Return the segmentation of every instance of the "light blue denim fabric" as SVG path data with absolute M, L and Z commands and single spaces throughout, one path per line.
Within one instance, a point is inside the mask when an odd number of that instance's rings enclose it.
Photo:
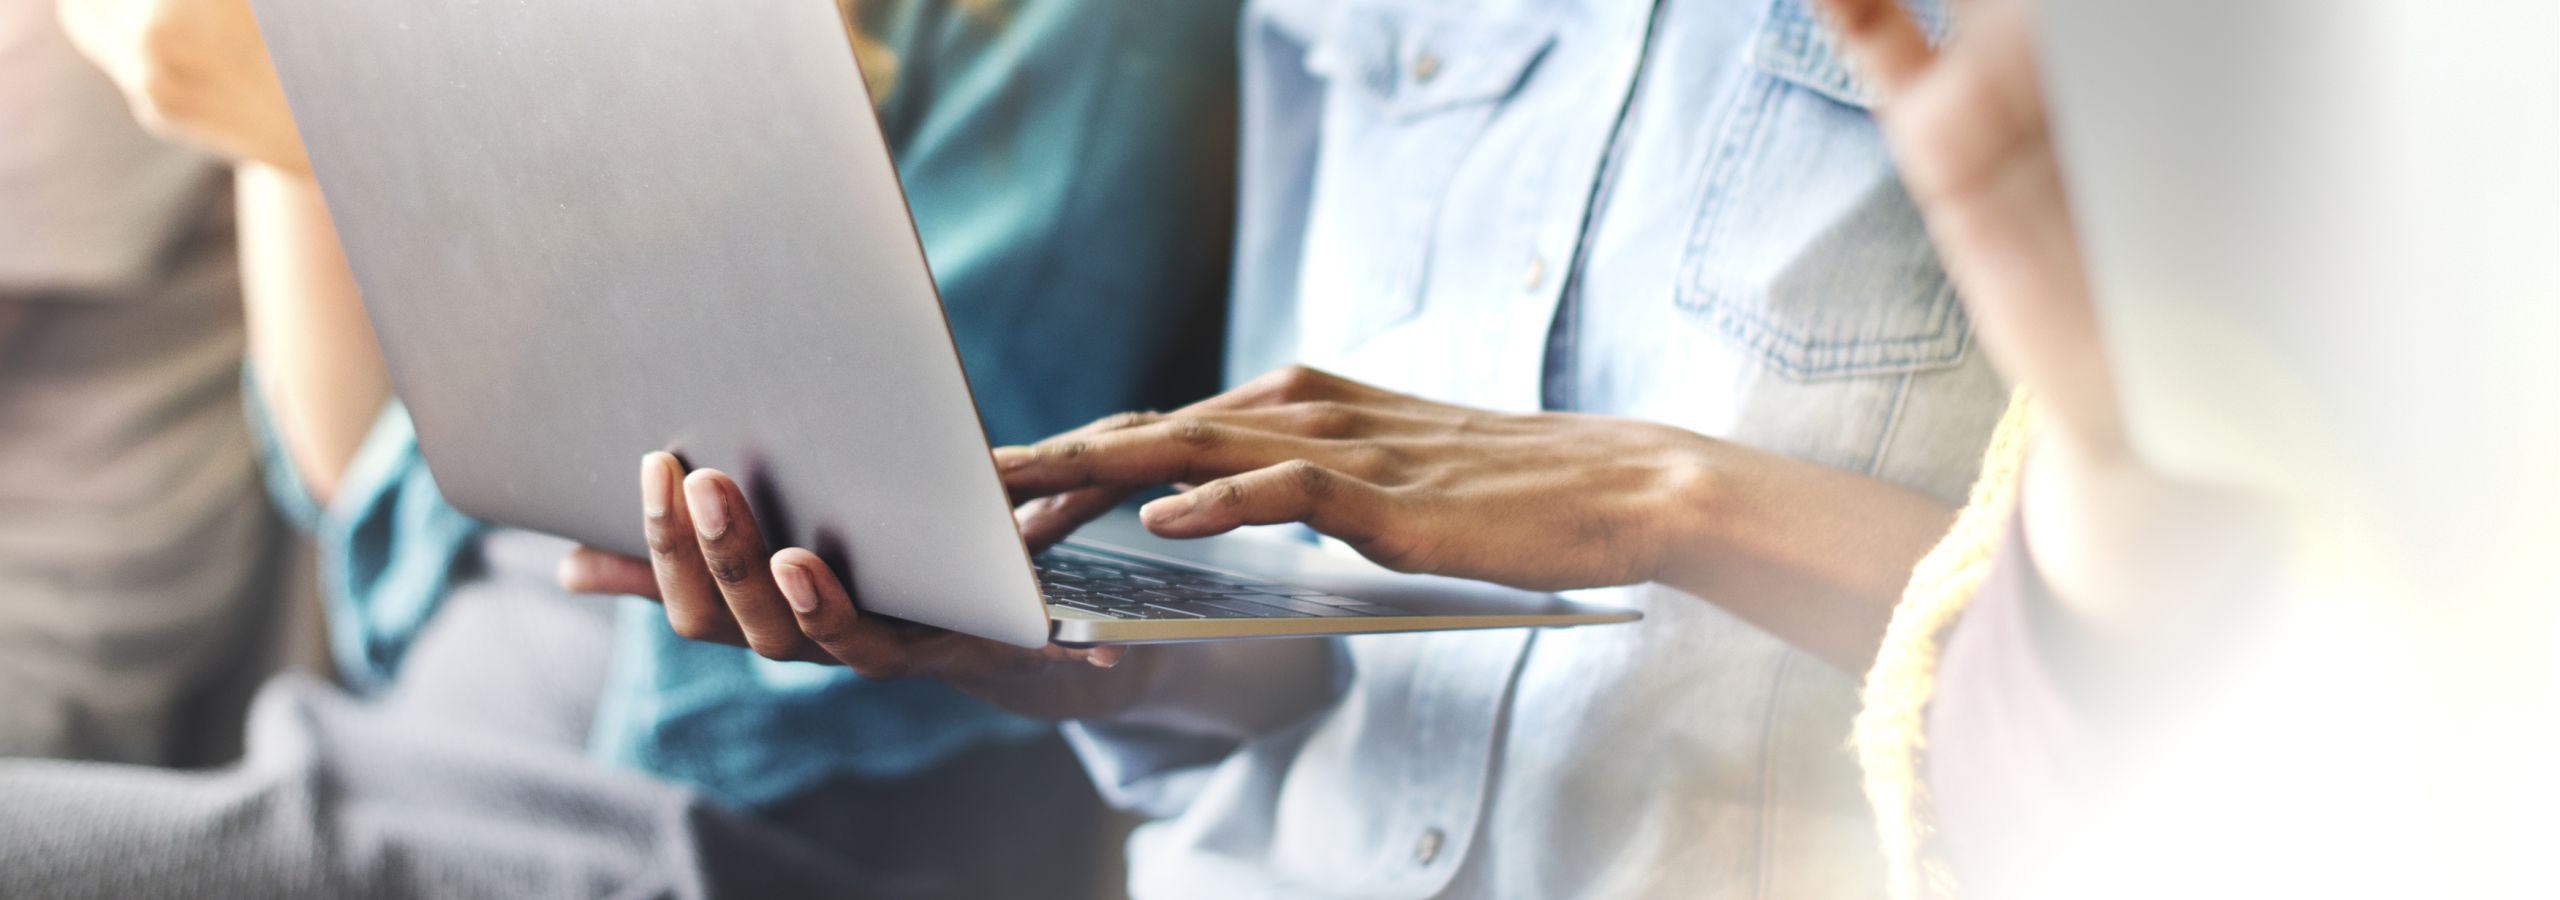
M 898 55 L 898 78 L 880 110 L 990 432 L 998 441 L 1027 441 L 1121 409 L 1172 406 L 1214 389 L 1231 214 L 1235 4 L 1144 0 L 1028 0 L 984 5 L 916 1 L 860 4 L 866 31 Z M 779 801 L 833 776 L 897 777 L 982 742 L 1029 739 L 1047 728 L 1002 714 L 935 682 L 869 683 L 841 669 L 768 661 L 742 650 L 679 639 L 651 603 L 627 599 L 618 624 L 616 661 L 593 734 L 594 753 L 749 806 Z M 479 525 L 446 505 L 420 455 L 410 421 L 396 406 L 382 418 L 329 510 L 314 509 L 279 454 L 270 454 L 277 490 L 314 530 L 322 553 L 336 654 L 353 685 L 376 688 L 397 677 L 402 654 L 456 577 L 468 577 Z
M 1862 101 L 1867 97 L 1798 0 L 1255 0 L 1245 22 L 1245 139 L 1230 379 L 1295 360 L 1426 397 L 1500 410 L 1566 409 L 1632 416 L 1917 488 L 1951 502 L 1963 496 L 2007 394 L 1982 358 Z M 1642 624 L 1574 629 L 1344 638 L 1332 670 L 1266 673 L 1219 696 L 1189 679 L 1183 708 L 1146 708 L 1119 722 L 1078 723 L 1068 731 L 1113 799 L 1158 816 L 1131 845 L 1132 888 L 1137 897 L 1869 897 L 1882 893 L 1878 856 L 1846 743 L 1855 681 L 1705 602 L 1657 585 L 1583 592 L 1584 600 L 1641 608 Z M 1337 703 L 1305 722 L 1238 741 L 1244 720 L 1217 718 L 1285 680 L 1345 679 Z

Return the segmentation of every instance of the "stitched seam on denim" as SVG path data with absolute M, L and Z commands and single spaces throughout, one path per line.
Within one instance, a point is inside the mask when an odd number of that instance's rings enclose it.
M 1778 715 L 1782 707 L 1788 675 L 1797 654 L 1789 649 L 1781 653 L 1772 677 L 1769 697 L 1764 709 L 1764 731 L 1759 783 L 1761 800 L 1757 823 L 1759 831 L 1759 853 L 1755 897 L 1764 900 L 1769 897 L 1772 889 L 1775 833 L 1773 822 L 1776 806 L 1775 773 L 1777 753 Z
M 1878 477 L 1883 465 L 1884 460 L 1907 404 L 1916 375 L 1905 373 L 1900 376 L 1893 399 L 1875 443 L 1870 453 L 1870 459 L 1863 473 L 1870 477 Z
M 1801 83 L 1844 103 L 1863 106 L 1873 101 L 1836 52 L 1825 54 L 1816 51 L 1822 46 L 1819 26 L 1805 14 L 1802 8 L 1782 0 L 1777 0 L 1770 9 L 1770 26 L 1761 35 L 1757 50 L 1766 51 L 1756 55 L 1757 68 L 1771 75 Z
M 1699 293 L 1706 293 L 1706 251 L 1719 235 L 1723 208 L 1729 200 L 1735 172 L 1748 148 L 1755 145 L 1779 85 L 1766 77 L 1753 77 L 1716 127 L 1721 137 L 1706 171 L 1702 173 L 1701 198 L 1684 252 L 1686 258 L 1680 270 L 1680 283 L 1675 286 L 1675 302 L 1688 306 L 1685 289 L 1694 285 Z
M 1747 309 L 1716 291 L 1705 299 L 1680 304 L 1686 311 L 1711 317 L 1714 326 L 1758 353 L 1769 366 L 1798 381 L 1853 375 L 1871 375 L 1920 370 L 1948 365 L 1962 358 L 1966 337 L 1952 283 L 1942 281 L 1929 307 L 1929 318 L 1920 325 L 1928 332 L 1900 337 L 1814 339 L 1780 326 L 1770 317 Z

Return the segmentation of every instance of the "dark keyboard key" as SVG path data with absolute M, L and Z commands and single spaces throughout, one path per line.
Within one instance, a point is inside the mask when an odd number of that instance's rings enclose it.
M 1187 618 L 1194 619 L 1207 617 L 1203 612 L 1161 605 L 1151 604 L 1142 608 L 1154 618 Z

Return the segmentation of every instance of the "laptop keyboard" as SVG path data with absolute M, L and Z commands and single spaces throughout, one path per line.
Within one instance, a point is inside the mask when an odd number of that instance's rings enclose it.
M 1412 615 L 1397 609 L 1282 584 L 1158 565 L 1148 562 L 1057 547 L 1033 559 L 1047 601 L 1053 605 L 1121 619 L 1244 619 L 1389 616 Z

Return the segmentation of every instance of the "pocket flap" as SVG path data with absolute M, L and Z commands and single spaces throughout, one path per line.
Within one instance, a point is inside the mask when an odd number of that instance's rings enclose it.
M 1398 115 L 1411 116 L 1465 104 L 1498 100 L 1514 90 L 1556 37 L 1552 21 L 1479 22 L 1424 16 L 1387 8 L 1355 6 L 1339 11 L 1307 53 L 1309 71 L 1334 83 L 1360 86 Z
M 1827 26 L 1807 5 L 1808 0 L 1772 0 L 1747 54 L 1752 67 L 1763 73 L 1809 88 L 1848 105 L 1864 108 L 1875 102 L 1872 90 L 1838 49 Z M 1942 42 L 1949 24 L 1942 0 L 1902 0 L 1901 4 L 1923 28 L 1933 45 Z

